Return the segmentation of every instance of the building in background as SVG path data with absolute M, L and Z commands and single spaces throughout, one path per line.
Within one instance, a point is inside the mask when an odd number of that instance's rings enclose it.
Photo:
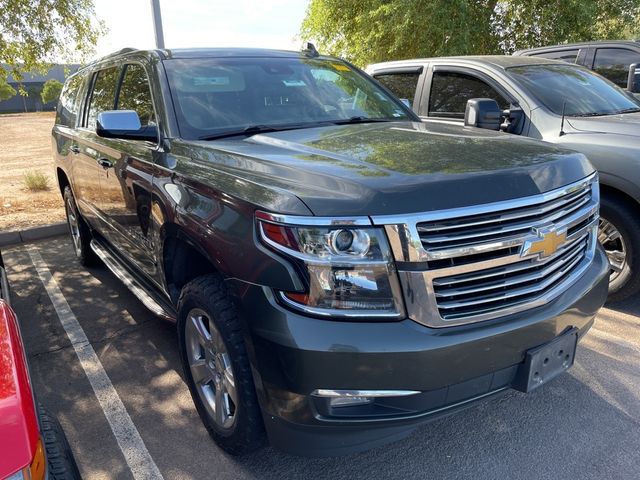
M 20 83 L 27 92 L 29 96 L 23 96 L 18 93 L 13 97 L 7 100 L 0 101 L 0 113 L 17 112 L 54 111 L 56 107 L 56 101 L 43 104 L 40 94 L 45 82 L 50 79 L 55 79 L 63 83 L 66 77 L 77 71 L 80 66 L 79 64 L 64 64 L 53 66 L 46 75 L 34 74 L 25 74 L 22 82 L 16 82 L 10 73 L 6 81 L 19 93 Z M 7 71 L 6 65 L 1 66 Z

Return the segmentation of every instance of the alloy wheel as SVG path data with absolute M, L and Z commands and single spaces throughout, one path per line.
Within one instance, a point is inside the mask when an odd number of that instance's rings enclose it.
M 67 219 L 69 227 L 72 240 L 76 253 L 79 255 L 81 251 L 81 241 L 79 224 L 78 219 L 70 199 L 68 199 L 66 207 L 67 215 Z
M 235 423 L 238 401 L 233 370 L 231 365 L 230 358 L 219 331 L 210 317 L 203 309 L 191 309 L 188 315 L 185 327 L 185 339 L 190 371 L 199 396 L 205 408 L 218 427 L 225 430 L 231 429 Z
M 618 229 L 610 222 L 601 217 L 599 225 L 598 239 L 605 251 L 609 260 L 611 267 L 610 281 L 613 282 L 619 277 L 627 265 L 627 250 L 624 239 Z

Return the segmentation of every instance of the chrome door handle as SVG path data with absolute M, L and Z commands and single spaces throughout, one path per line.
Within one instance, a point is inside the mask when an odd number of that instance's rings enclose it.
M 70 151 L 75 154 L 79 154 L 80 153 L 80 149 L 77 145 L 73 145 L 70 147 Z

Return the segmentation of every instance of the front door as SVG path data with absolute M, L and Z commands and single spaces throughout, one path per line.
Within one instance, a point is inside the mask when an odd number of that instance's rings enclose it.
M 115 103 L 116 86 L 120 73 L 120 69 L 116 67 L 109 67 L 94 73 L 90 81 L 88 100 L 85 112 L 81 119 L 76 138 L 76 144 L 72 146 L 74 155 L 74 160 L 72 164 L 75 194 L 78 206 L 83 216 L 95 228 L 101 231 L 104 225 L 102 216 L 100 212 L 100 204 L 102 199 L 101 178 L 105 173 L 104 167 L 99 164 L 101 158 L 100 147 L 95 131 L 97 115 L 100 111 L 112 110 Z
M 155 274 L 153 235 L 153 229 L 151 225 L 151 193 L 154 165 L 153 160 L 158 148 L 158 142 L 130 140 L 101 139 L 103 144 L 102 152 L 105 163 L 104 173 L 101 177 L 101 189 L 102 193 L 101 210 L 108 225 L 105 234 L 110 243 L 137 267 L 153 278 Z M 132 63 L 125 65 L 116 100 L 115 108 L 119 110 L 132 110 L 137 112 L 143 127 L 157 122 L 147 72 L 142 64 Z

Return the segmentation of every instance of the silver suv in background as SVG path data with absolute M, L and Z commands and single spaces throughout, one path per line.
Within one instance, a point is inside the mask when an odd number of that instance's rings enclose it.
M 619 40 L 617 41 L 607 41 L 585 42 L 541 47 L 517 51 L 513 55 L 520 56 L 529 56 L 560 60 L 584 66 L 595 71 L 606 78 L 612 81 L 622 88 L 629 88 L 629 74 L 630 66 L 634 64 L 640 64 L 640 40 Z M 640 90 L 636 88 L 630 89 L 636 93 Z
M 516 56 L 469 56 L 406 60 L 369 65 L 367 72 L 411 106 L 421 119 L 450 124 L 480 126 L 555 143 L 584 153 L 599 171 L 602 193 L 601 216 L 599 239 L 607 252 L 611 265 L 610 301 L 622 300 L 640 291 L 640 99 L 601 76 L 581 66 L 543 58 Z M 493 106 L 487 118 L 472 120 L 465 118 L 469 99 L 474 106 L 477 99 L 491 99 Z

